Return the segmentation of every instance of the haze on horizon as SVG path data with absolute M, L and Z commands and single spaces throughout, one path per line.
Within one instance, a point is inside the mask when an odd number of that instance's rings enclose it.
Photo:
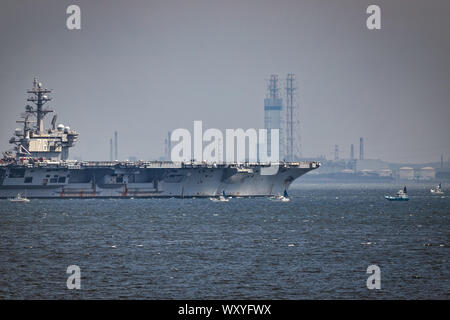
M 45 87 L 53 89 L 53 101 L 48 105 L 58 113 L 58 121 L 80 132 L 78 144 L 71 151 L 71 157 L 80 157 L 84 160 L 109 160 L 109 141 L 115 131 L 119 131 L 119 158 L 157 159 L 164 154 L 164 141 L 168 131 L 178 128 L 193 129 L 193 120 L 202 120 L 205 128 L 264 128 L 264 101 L 266 94 L 266 79 L 274 72 L 284 79 L 287 73 L 295 73 L 297 80 L 297 97 L 301 110 L 303 155 L 309 157 L 321 155 L 333 158 L 335 144 L 339 145 L 341 158 L 348 158 L 352 142 L 358 154 L 359 137 L 364 137 L 366 158 L 408 163 L 438 162 L 442 153 L 446 161 L 450 155 L 450 36 L 450 2 L 446 0 L 421 1 L 297 0 L 268 1 L 264 0 L 164 0 L 98 1 L 3 0 L 0 5 L 0 151 L 10 149 L 8 141 L 26 104 L 26 90 L 30 88 L 36 75 Z M 366 9 L 371 3 L 381 6 L 381 30 L 370 31 L 366 27 Z M 66 25 L 66 8 L 73 3 L 81 7 L 81 30 L 67 30 Z

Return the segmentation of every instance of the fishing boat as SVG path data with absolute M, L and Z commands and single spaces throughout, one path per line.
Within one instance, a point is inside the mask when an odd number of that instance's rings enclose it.
M 272 201 L 283 202 L 289 202 L 290 200 L 290 198 L 289 198 L 286 190 L 284 190 L 284 194 L 282 195 L 272 196 L 274 197 L 268 198 Z
M 440 185 L 438 185 L 434 188 L 430 189 L 430 192 L 435 195 L 444 195 L 444 193 L 442 189 L 441 183 L 438 184 Z
M 9 199 L 10 202 L 21 202 L 26 203 L 31 201 L 27 198 L 21 195 L 23 194 L 19 193 L 18 193 L 16 197 L 14 198 Z
M 407 193 L 407 190 L 406 185 L 404 188 L 399 190 L 396 195 L 397 196 L 385 196 L 385 200 L 386 199 L 389 201 L 408 201 L 409 199 L 409 197 Z
M 226 197 L 225 192 L 223 189 L 221 196 L 220 194 L 219 197 L 211 197 L 210 200 L 214 202 L 228 202 L 229 200 L 230 199 Z

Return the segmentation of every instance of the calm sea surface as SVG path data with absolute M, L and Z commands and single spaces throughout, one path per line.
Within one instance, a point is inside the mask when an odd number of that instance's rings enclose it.
M 388 202 L 382 197 L 386 194 L 394 194 L 401 186 L 391 185 L 340 185 L 299 183 L 290 190 L 291 203 L 276 203 L 265 198 L 233 199 L 226 203 L 218 203 L 205 199 L 32 200 L 24 204 L 0 200 L 0 299 L 217 299 L 384 299 L 391 298 L 410 299 L 450 299 L 450 197 L 432 196 L 429 192 L 430 185 L 410 185 L 409 190 L 410 202 Z M 81 270 L 81 290 L 68 290 L 66 285 L 68 265 L 78 265 Z M 381 290 L 367 290 L 367 266 L 377 264 L 381 270 Z

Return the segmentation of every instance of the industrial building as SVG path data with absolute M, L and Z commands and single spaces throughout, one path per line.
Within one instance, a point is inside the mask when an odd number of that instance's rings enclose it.
M 436 175 L 435 169 L 432 167 L 427 166 L 420 169 L 418 173 L 418 179 L 423 180 L 434 180 Z
M 406 167 L 400 167 L 398 173 L 400 181 L 401 180 L 413 180 L 414 178 L 414 170 L 412 167 L 408 167 L 404 166 Z
M 392 177 L 393 175 L 393 171 L 390 169 L 383 169 L 378 172 L 378 173 L 380 177 Z
M 355 169 L 356 173 L 357 172 L 365 170 L 371 170 L 376 171 L 378 172 L 382 170 L 389 169 L 389 164 L 379 159 L 367 159 L 365 160 L 356 160 Z

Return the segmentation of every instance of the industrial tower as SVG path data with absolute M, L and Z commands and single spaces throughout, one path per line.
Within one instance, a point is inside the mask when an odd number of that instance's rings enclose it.
M 116 130 L 114 133 L 114 139 L 115 151 L 114 149 L 115 155 L 115 160 L 118 160 L 118 134 Z
M 110 142 L 110 161 L 111 161 L 115 160 L 113 158 L 113 141 L 111 137 Z
M 296 86 L 295 85 L 295 74 L 288 74 L 286 80 L 286 84 L 285 88 L 286 92 L 286 120 L 285 125 L 286 139 L 285 156 L 287 161 L 295 161 L 301 159 L 301 146 L 300 123 L 300 117 L 299 106 L 296 102 L 295 95 Z
M 360 137 L 360 153 L 359 160 L 364 160 L 364 144 L 363 137 Z
M 265 129 L 267 129 L 267 151 L 269 155 L 271 152 L 271 129 L 279 129 L 279 158 L 280 160 L 284 158 L 283 142 L 282 119 L 282 98 L 280 98 L 279 89 L 279 80 L 278 75 L 272 74 L 268 82 L 268 88 L 267 97 L 264 101 L 265 118 L 264 119 Z
M 168 131 L 168 134 L 166 139 L 165 140 L 165 160 L 170 161 L 171 159 L 171 152 L 172 148 L 171 143 L 171 131 Z

